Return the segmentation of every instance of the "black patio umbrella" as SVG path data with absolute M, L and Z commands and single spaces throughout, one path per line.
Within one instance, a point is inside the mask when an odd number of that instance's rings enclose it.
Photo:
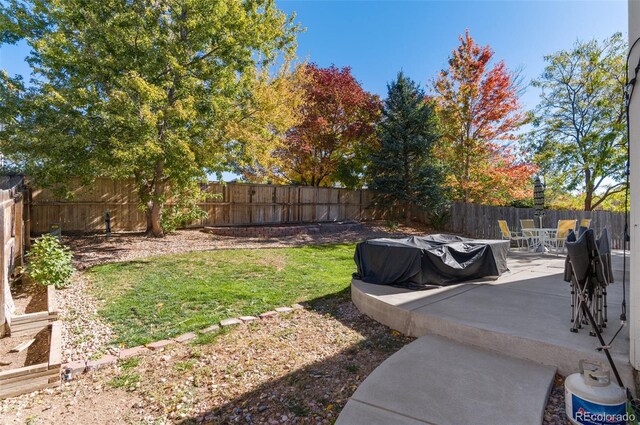
M 544 209 L 544 193 L 545 189 L 543 184 L 537 175 L 534 180 L 534 190 L 533 192 L 535 216 L 539 217 L 540 223 L 540 227 L 543 228 L 542 221 L 544 214 L 545 216 Z

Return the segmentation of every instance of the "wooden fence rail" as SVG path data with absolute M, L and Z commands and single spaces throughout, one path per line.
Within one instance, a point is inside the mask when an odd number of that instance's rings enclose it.
M 453 203 L 451 207 L 450 217 L 446 229 L 448 231 L 480 238 L 500 238 L 501 233 L 498 224 L 498 220 L 505 219 L 512 230 L 520 230 L 520 219 L 534 219 L 534 209 L 525 208 L 499 207 L 475 204 Z M 603 228 L 607 228 L 611 237 L 613 249 L 622 249 L 624 245 L 624 213 L 605 211 L 553 210 L 546 210 L 543 219 L 543 227 L 556 227 L 559 219 L 576 219 L 591 218 L 591 226 L 598 236 Z M 536 226 L 539 220 L 536 218 Z

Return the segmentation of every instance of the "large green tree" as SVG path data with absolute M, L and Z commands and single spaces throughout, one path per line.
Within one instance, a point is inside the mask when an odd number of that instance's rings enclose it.
M 227 164 L 236 163 L 238 158 L 229 156 L 256 150 L 245 145 L 264 138 L 244 137 L 241 132 L 233 131 L 235 121 L 246 120 L 254 86 L 263 73 L 255 70 L 270 67 L 281 52 L 291 52 L 298 27 L 269 0 L 130 0 L 79 1 L 75 0 L 11 0 L 0 4 L 0 43 L 13 43 L 24 38 L 31 48 L 28 60 L 34 76 L 29 85 L 4 73 L 0 78 L 0 122 L 5 123 L 0 136 L 0 150 L 15 162 L 23 164 L 37 182 L 44 185 L 59 185 L 75 175 L 89 180 L 99 175 L 135 179 L 143 210 L 147 213 L 149 234 L 162 235 L 161 218 L 164 203 L 173 196 L 198 192 L 196 182 L 210 172 L 221 171 Z
M 432 147 L 438 138 L 437 121 L 433 103 L 425 100 L 425 94 L 416 83 L 400 72 L 395 81 L 388 85 L 388 94 L 382 112 L 383 118 L 378 127 L 379 148 L 372 153 L 367 171 L 370 179 L 370 188 L 376 192 L 376 201 L 379 206 L 404 210 L 404 217 L 408 222 L 412 204 L 427 209 L 437 209 L 444 200 L 443 192 L 441 186 L 443 182 L 442 174 L 435 164 L 432 154 Z
M 626 45 L 620 33 L 602 41 L 593 40 L 586 42 L 578 41 L 571 49 L 560 51 L 545 57 L 547 63 L 544 73 L 532 84 L 541 89 L 541 100 L 535 111 L 534 128 L 529 138 L 535 161 L 540 165 L 548 187 L 583 193 L 585 210 L 591 210 L 601 205 L 611 196 L 625 189 L 624 175 L 626 154 L 626 145 L 624 103 L 625 59 Z

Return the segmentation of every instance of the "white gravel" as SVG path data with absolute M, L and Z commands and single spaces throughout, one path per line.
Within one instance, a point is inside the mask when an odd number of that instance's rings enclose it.
M 90 294 L 88 288 L 90 284 L 82 272 L 75 272 L 72 285 L 65 289 L 57 290 L 57 299 L 62 325 L 63 361 L 67 362 L 98 357 L 103 354 L 115 352 L 117 347 L 109 347 L 108 343 L 114 339 L 113 331 L 98 315 L 98 303 Z

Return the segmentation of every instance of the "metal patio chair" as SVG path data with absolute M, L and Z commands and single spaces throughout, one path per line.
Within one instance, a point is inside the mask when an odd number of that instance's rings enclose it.
M 538 233 L 530 231 L 526 231 L 523 229 L 531 229 L 536 227 L 534 219 L 520 219 L 520 223 L 522 231 L 522 236 L 526 238 L 528 246 L 530 247 L 539 245 L 539 240 L 540 238 Z
M 577 220 L 573 219 L 567 220 L 559 220 L 557 227 L 555 231 L 550 233 L 547 240 L 551 247 L 555 248 L 556 255 L 560 253 L 560 249 L 564 250 L 565 246 L 565 242 L 569 234 L 569 230 L 575 230 Z
M 515 231 L 511 231 L 508 226 L 507 222 L 504 220 L 497 220 L 500 228 L 502 239 L 505 240 L 515 241 L 518 248 L 523 248 L 522 244 L 527 242 L 526 238 L 521 235 L 521 233 Z

